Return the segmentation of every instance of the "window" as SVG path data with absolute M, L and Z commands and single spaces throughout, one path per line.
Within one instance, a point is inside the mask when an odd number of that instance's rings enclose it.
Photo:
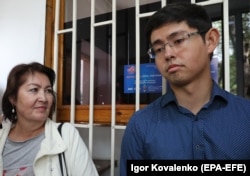
M 91 16 L 90 11 L 81 10 L 88 6 L 89 10 L 92 2 L 88 0 L 78 1 L 76 28 L 76 60 L 73 59 L 76 63 L 75 72 L 75 97 L 74 102 L 76 106 L 76 122 L 83 122 L 88 121 L 89 111 L 90 92 L 93 91 L 94 110 L 95 116 L 94 122 L 99 123 L 110 123 L 112 95 L 112 75 L 116 74 L 116 93 L 115 97 L 116 109 L 116 117 L 117 123 L 124 124 L 135 110 L 135 88 L 131 87 L 135 78 L 130 79 L 125 71 L 136 63 L 136 35 L 135 4 L 131 4 L 121 8 L 117 8 L 116 15 L 116 70 L 112 72 L 112 41 L 112 24 L 95 27 L 94 31 L 95 35 L 94 58 L 94 81 L 93 88 L 90 88 L 91 79 L 90 78 L 90 60 Z M 230 91 L 236 94 L 247 97 L 249 96 L 249 41 L 249 10 L 247 2 L 241 2 L 246 5 L 239 5 L 232 0 L 229 1 L 230 11 L 229 42 L 230 40 Z M 72 64 L 72 33 L 68 32 L 60 35 L 58 39 L 59 43 L 58 62 L 58 100 L 58 111 L 60 120 L 68 120 L 71 98 Z M 46 61 L 47 65 L 53 65 L 52 54 L 53 48 L 51 39 L 53 35 L 53 20 L 54 15 L 51 11 L 55 8 L 55 1 L 48 0 L 47 4 L 47 26 Z M 71 0 L 61 1 L 60 29 L 67 30 L 73 27 L 72 19 L 73 13 L 72 8 L 73 4 Z M 94 17 L 96 23 L 112 20 L 112 1 L 105 2 L 98 2 L 103 7 L 101 11 L 97 9 Z M 154 60 L 150 59 L 146 54 L 147 46 L 144 35 L 143 27 L 140 27 L 140 46 L 139 50 L 140 56 L 140 68 L 145 66 L 154 64 Z M 221 33 L 223 37 L 222 4 L 208 5 L 207 9 L 215 22 L 222 29 Z M 223 44 L 218 49 L 216 54 L 219 58 L 218 69 L 218 81 L 223 88 L 225 84 L 224 76 L 226 76 L 223 69 L 225 62 L 223 54 Z M 141 91 L 139 101 L 142 107 L 161 96 L 161 91 L 152 91 L 145 92 Z M 161 1 L 141 1 L 140 9 L 140 13 L 153 12 L 161 7 Z M 142 18 L 139 25 L 144 27 L 148 18 Z M 146 84 L 142 85 L 144 80 L 141 79 L 141 90 L 147 86 Z M 159 80 L 151 80 L 147 82 L 153 81 L 158 87 Z M 117 0 L 117 4 L 120 6 L 122 1 Z M 236 23 L 242 25 L 235 25 Z
M 129 75 L 124 71 L 128 70 L 133 74 L 139 54 L 139 60 L 140 70 L 146 69 L 152 71 L 152 75 L 157 75 L 153 69 L 154 61 L 147 56 L 147 51 L 148 47 L 144 35 L 144 27 L 148 17 L 144 17 L 139 20 L 136 18 L 137 8 L 140 4 L 139 10 L 141 14 L 146 14 L 155 11 L 161 7 L 165 1 L 153 0 L 142 0 L 136 5 L 137 1 L 131 1 L 117 0 L 116 10 L 115 23 L 111 23 L 113 17 L 112 10 L 112 0 L 106 0 L 96 1 L 95 15 L 90 13 L 91 5 L 92 0 L 78 0 L 77 9 L 77 13 L 72 10 L 74 6 L 73 1 L 69 0 L 58 0 L 60 3 L 60 12 L 59 19 L 55 19 L 56 4 L 56 0 L 47 0 L 45 62 L 46 65 L 57 68 L 57 84 L 58 102 L 57 113 L 58 121 L 71 121 L 78 127 L 85 127 L 89 129 L 89 149 L 91 154 L 93 147 L 92 143 L 93 137 L 93 128 L 94 124 L 101 124 L 110 127 L 111 153 L 111 175 L 114 175 L 115 158 L 119 158 L 119 152 L 114 149 L 118 146 L 120 141 L 116 142 L 114 136 L 123 136 L 117 130 L 123 130 L 132 114 L 136 109 L 137 103 L 139 99 L 139 107 L 142 108 L 154 100 L 161 95 L 157 88 L 159 81 L 156 77 L 151 81 L 156 83 L 151 91 L 145 90 L 147 81 L 141 79 L 148 74 L 140 75 L 140 84 L 141 90 L 138 97 L 133 87 L 134 83 L 134 75 Z M 224 21 L 223 16 L 223 6 L 221 3 L 212 5 L 206 5 L 206 7 L 212 17 L 215 26 L 219 28 L 222 36 L 220 44 L 216 50 L 215 55 L 215 76 L 221 87 L 229 89 L 233 93 L 250 98 L 250 61 L 249 57 L 250 25 L 250 7 L 249 0 L 241 0 L 241 4 L 234 0 L 229 0 L 229 17 L 228 21 Z M 91 24 L 94 17 L 96 25 L 92 30 L 95 34 L 94 41 L 94 46 L 91 45 Z M 136 40 L 138 36 L 136 30 L 136 25 L 139 25 L 139 48 Z M 229 41 L 230 47 L 225 51 L 224 41 Z M 115 29 L 115 54 L 112 46 L 114 45 L 113 34 Z M 54 21 L 58 22 L 58 31 L 54 29 Z M 76 23 L 71 19 L 77 15 Z M 168 0 L 168 3 L 175 2 L 178 0 Z M 54 44 L 58 46 L 58 50 L 54 50 Z M 58 36 L 54 35 L 54 30 L 58 32 Z M 203 1 L 197 1 L 208 3 L 212 1 Z M 72 50 L 74 45 L 77 50 Z M 54 62 L 56 57 L 59 62 Z M 224 26 L 228 22 L 230 26 Z M 75 79 L 75 85 L 71 82 Z M 92 53 L 91 48 L 93 49 L 94 57 Z

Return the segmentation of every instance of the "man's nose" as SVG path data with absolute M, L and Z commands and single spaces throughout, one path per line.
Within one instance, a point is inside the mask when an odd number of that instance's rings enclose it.
M 166 59 L 170 58 L 169 59 L 173 57 L 175 53 L 174 50 L 174 49 L 171 45 L 170 46 L 168 42 L 164 47 L 164 55 Z

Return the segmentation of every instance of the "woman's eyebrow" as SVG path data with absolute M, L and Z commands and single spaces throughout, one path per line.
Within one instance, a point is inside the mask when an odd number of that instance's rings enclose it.
M 30 83 L 28 84 L 27 85 L 27 86 L 31 86 L 42 87 L 40 84 L 34 83 Z M 51 88 L 53 87 L 49 84 L 50 85 L 46 85 L 45 88 Z

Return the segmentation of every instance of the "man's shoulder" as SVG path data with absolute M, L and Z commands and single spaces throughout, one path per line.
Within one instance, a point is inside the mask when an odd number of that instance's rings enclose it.
M 231 94 L 233 93 L 228 93 L 228 97 L 229 97 L 228 101 L 231 103 L 240 103 L 241 102 L 247 105 L 250 105 L 250 99 L 248 99 L 242 96 Z
M 224 99 L 227 103 L 232 105 L 232 104 L 236 106 L 243 104 L 245 104 L 242 106 L 250 106 L 250 99 L 247 98 L 239 95 L 236 95 L 231 92 L 225 90 L 219 87 L 217 87 L 217 95 L 218 95 Z
M 164 108 L 162 105 L 162 102 L 163 96 L 162 96 L 158 98 L 149 104 L 142 108 L 138 110 L 134 113 L 132 117 L 138 119 L 135 121 L 142 121 L 140 120 L 145 121 L 150 121 L 153 120 L 154 122 L 157 117 L 157 114 L 161 112 Z
M 163 96 L 160 97 L 148 104 L 144 107 L 139 110 L 138 112 L 144 112 L 142 113 L 146 112 L 151 111 L 156 111 L 154 110 L 162 108 L 162 102 Z
M 235 110 L 240 113 L 245 113 L 250 114 L 250 100 L 241 96 L 236 95 L 229 93 L 228 94 L 228 100 L 227 102 L 231 111 L 234 111 Z

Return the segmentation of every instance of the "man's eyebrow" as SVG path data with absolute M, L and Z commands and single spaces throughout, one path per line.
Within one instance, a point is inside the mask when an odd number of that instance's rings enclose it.
M 166 38 L 168 41 L 168 39 L 173 37 L 183 32 L 186 32 L 182 30 L 179 31 L 176 31 L 167 36 Z M 161 44 L 165 43 L 165 42 L 159 39 L 155 40 L 152 44 L 151 42 L 151 46 L 157 45 L 161 45 Z
M 177 35 L 181 33 L 186 32 L 184 31 L 180 30 L 182 31 L 177 31 L 170 34 L 167 38 L 168 39 Z
M 162 45 L 164 42 L 162 40 L 159 39 L 155 40 L 152 44 L 151 42 L 151 46 L 158 45 Z

